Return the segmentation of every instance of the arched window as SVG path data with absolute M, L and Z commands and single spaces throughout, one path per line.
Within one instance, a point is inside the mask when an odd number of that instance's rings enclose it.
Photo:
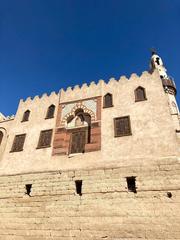
M 105 108 L 112 107 L 113 106 L 112 95 L 113 94 L 108 93 L 104 96 L 103 101 L 103 107 Z
M 55 107 L 56 106 L 52 105 L 50 106 L 49 107 L 47 111 L 46 118 L 47 119 L 49 119 L 54 117 Z
M 30 111 L 28 109 L 26 112 L 25 110 L 23 117 L 22 122 L 28 121 L 29 119 Z
M 138 101 L 142 101 L 147 100 L 146 95 L 145 89 L 144 88 L 139 86 L 139 87 L 135 89 L 135 101 L 137 102 Z
M 3 134 L 1 130 L 0 132 L 0 145 L 1 145 L 3 137 Z

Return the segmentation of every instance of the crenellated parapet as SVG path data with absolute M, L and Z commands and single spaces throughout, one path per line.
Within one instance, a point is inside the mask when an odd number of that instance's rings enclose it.
M 113 78 L 113 77 L 108 80 L 110 81 L 107 82 L 101 79 L 96 84 L 93 80 L 90 84 L 85 83 L 80 86 L 81 85 L 76 85 L 73 87 L 69 87 L 66 89 L 60 89 L 60 101 L 61 103 L 70 101 L 74 101 L 76 99 L 85 99 L 94 96 L 101 96 L 103 93 L 103 89 L 114 88 L 121 88 L 121 86 L 123 86 L 135 80 L 141 80 L 159 76 L 157 71 L 154 71 L 152 74 L 147 71 L 144 71 L 139 77 L 137 74 L 133 73 L 129 78 L 125 76 L 122 76 L 118 79 Z
M 20 102 L 26 104 L 33 103 L 31 102 L 36 102 L 36 103 L 41 101 L 45 101 L 47 99 L 51 99 L 55 97 L 55 98 L 60 94 L 58 93 L 57 93 L 55 91 L 51 92 L 49 95 L 46 93 L 42 94 L 41 96 L 37 95 L 33 97 L 29 97 L 24 100 L 25 99 L 21 99 Z

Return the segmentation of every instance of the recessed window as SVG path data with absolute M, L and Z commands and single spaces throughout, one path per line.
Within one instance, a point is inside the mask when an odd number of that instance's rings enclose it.
M 81 196 L 82 194 L 82 180 L 77 180 L 75 181 L 76 189 L 76 193 Z
M 108 108 L 113 106 L 113 103 L 112 94 L 108 93 L 104 96 L 103 101 L 103 106 L 104 108 Z
M 4 132 L 0 131 L 0 145 L 1 145 L 3 138 L 3 133 Z
M 49 106 L 48 111 L 47 109 L 46 119 L 54 118 L 55 106 L 56 105 L 53 105 Z
M 30 196 L 32 185 L 33 184 L 26 184 L 25 186 L 26 190 L 26 194 Z
M 146 95 L 145 89 L 144 88 L 139 86 L 139 87 L 135 89 L 135 100 L 136 102 L 141 101 L 147 100 Z
M 132 192 L 137 193 L 136 186 L 136 177 L 132 176 L 130 177 L 126 177 L 128 191 Z
M 51 130 L 47 130 L 41 131 L 39 139 L 38 146 L 37 148 L 44 148 L 49 147 L 51 146 L 52 132 L 52 128 Z
M 28 109 L 26 112 L 25 110 L 23 117 L 22 122 L 28 121 L 29 120 L 30 112 Z
M 26 134 L 22 134 L 20 135 L 16 135 L 14 139 L 12 147 L 11 152 L 18 152 L 23 150 L 23 148 L 25 140 Z
M 125 136 L 132 135 L 131 131 L 130 118 L 129 116 L 126 116 L 122 117 L 114 118 L 114 127 L 115 137 L 120 137 Z
M 171 192 L 167 192 L 167 196 L 168 198 L 172 198 L 172 193 Z

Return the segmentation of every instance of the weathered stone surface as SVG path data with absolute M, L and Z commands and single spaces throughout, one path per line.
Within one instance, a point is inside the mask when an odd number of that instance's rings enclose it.
M 44 239 L 60 239 L 64 240 L 77 239 L 123 239 L 127 240 L 144 239 L 180 239 L 180 191 L 178 186 L 180 185 L 180 178 L 174 170 L 174 167 L 179 165 L 176 163 L 169 165 L 168 171 L 160 165 L 158 170 L 155 166 L 140 168 L 135 171 L 133 168 L 124 168 L 93 170 L 86 171 L 58 172 L 40 173 L 16 175 L 0 177 L 0 239 L 12 240 L 23 239 L 27 240 Z M 129 192 L 127 188 L 126 177 L 131 175 L 136 175 L 137 193 Z M 76 195 L 75 179 L 80 179 L 83 181 L 82 190 L 82 196 Z M 32 191 L 31 196 L 25 195 L 25 184 L 32 183 Z M 172 197 L 168 199 L 167 192 L 172 192 Z

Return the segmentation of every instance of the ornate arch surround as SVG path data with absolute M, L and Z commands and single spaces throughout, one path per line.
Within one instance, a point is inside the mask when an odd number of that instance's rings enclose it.
M 82 104 L 76 104 L 69 113 L 68 113 L 64 116 L 62 120 L 62 124 L 65 124 L 68 118 L 72 116 L 75 117 L 75 114 L 76 110 L 81 109 L 82 109 L 84 113 L 88 113 L 91 117 L 91 121 L 95 121 L 95 113 L 84 105 Z

